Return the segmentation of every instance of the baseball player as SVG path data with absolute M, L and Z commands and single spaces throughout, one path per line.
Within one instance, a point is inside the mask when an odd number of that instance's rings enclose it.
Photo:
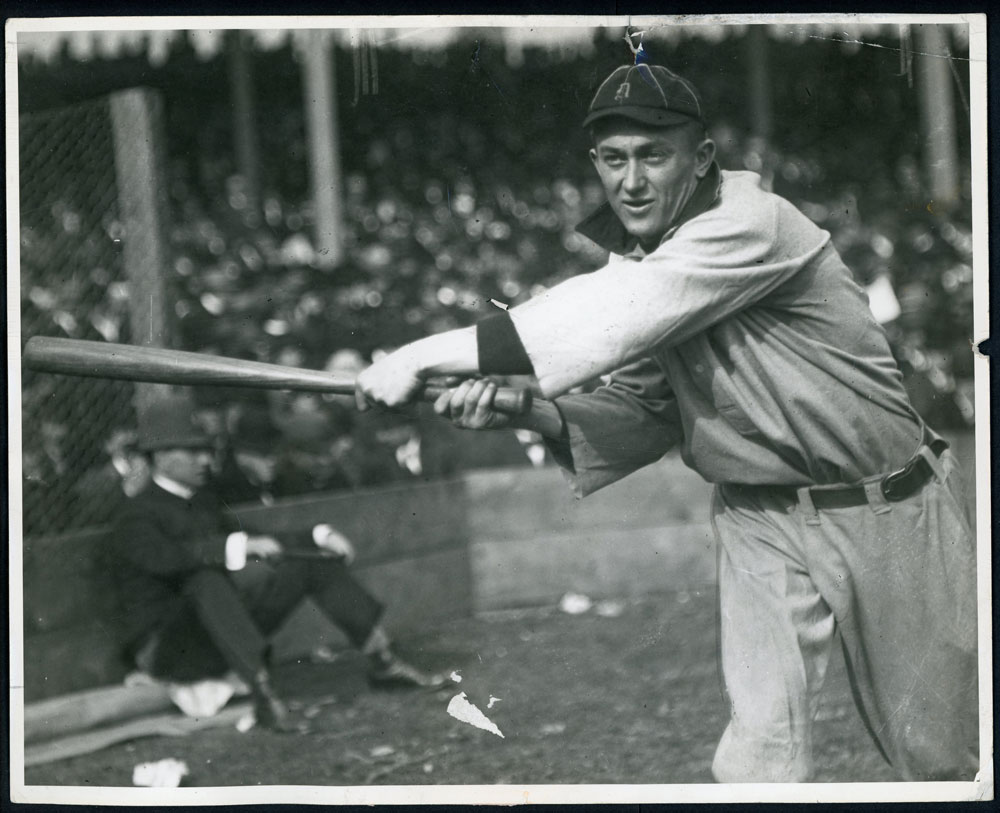
M 691 83 L 661 66 L 642 64 L 617 68 L 597 90 L 584 123 L 593 136 L 590 155 L 609 200 L 577 229 L 611 253 L 604 268 L 570 279 L 529 302 L 464 329 L 432 336 L 401 348 L 363 372 L 358 383 L 359 405 L 397 406 L 412 399 L 428 376 L 534 373 L 544 397 L 526 418 L 513 420 L 491 409 L 495 384 L 471 378 L 440 398 L 434 408 L 462 427 L 522 427 L 540 432 L 582 497 L 679 448 L 684 461 L 716 486 L 711 511 L 719 552 L 722 664 L 732 712 L 711 766 L 718 781 L 788 782 L 809 780 L 813 773 L 812 721 L 838 627 L 859 711 L 881 752 L 905 780 L 973 779 L 978 766 L 975 548 L 965 512 L 959 471 L 947 444 L 912 409 L 883 332 L 826 233 L 785 200 L 764 190 L 758 174 L 719 170 L 698 95 Z M 594 376 L 608 376 L 606 385 L 589 394 L 564 394 Z

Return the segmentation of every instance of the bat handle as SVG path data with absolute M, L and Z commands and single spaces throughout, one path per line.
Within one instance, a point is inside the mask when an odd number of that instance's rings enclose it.
M 532 404 L 532 393 L 529 389 L 511 388 L 498 388 L 494 399 L 493 406 L 497 411 L 512 415 L 525 415 L 530 411 Z M 450 388 L 440 386 L 425 386 L 422 396 L 424 401 L 433 401 Z

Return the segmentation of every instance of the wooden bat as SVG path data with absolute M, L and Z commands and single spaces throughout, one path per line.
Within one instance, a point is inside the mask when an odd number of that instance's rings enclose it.
M 24 366 L 35 371 L 79 376 L 186 385 L 208 385 L 304 391 L 353 395 L 355 391 L 355 380 L 336 376 L 327 372 L 177 350 L 52 337 L 34 336 L 27 341 L 22 360 Z M 493 404 L 497 410 L 510 414 L 525 414 L 531 409 L 532 395 L 530 390 L 499 388 Z M 426 386 L 421 394 L 424 400 L 433 401 L 445 391 L 444 387 Z

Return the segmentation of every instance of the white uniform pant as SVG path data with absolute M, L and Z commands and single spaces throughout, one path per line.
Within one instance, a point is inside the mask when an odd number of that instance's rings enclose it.
M 722 663 L 732 716 L 712 762 L 715 779 L 725 782 L 792 782 L 809 780 L 813 774 L 812 725 L 837 626 L 840 631 L 852 687 L 861 715 L 884 756 L 905 780 L 973 779 L 978 769 L 976 550 L 967 520 L 957 463 L 948 451 L 932 460 L 938 476 L 905 501 L 888 503 L 872 488 L 868 505 L 815 511 L 761 488 L 717 487 L 713 507 L 713 522 L 720 551 L 719 575 Z

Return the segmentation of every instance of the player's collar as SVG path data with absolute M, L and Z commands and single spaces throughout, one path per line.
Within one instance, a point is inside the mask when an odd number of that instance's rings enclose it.
M 616 254 L 625 255 L 637 247 L 637 239 L 629 234 L 613 211 L 609 203 L 605 202 L 601 207 L 577 225 L 576 231 L 588 238 L 604 249 Z M 668 235 L 684 223 L 709 209 L 717 199 L 721 182 L 721 174 L 717 163 L 713 162 L 704 178 L 699 181 L 693 193 L 668 231 Z

